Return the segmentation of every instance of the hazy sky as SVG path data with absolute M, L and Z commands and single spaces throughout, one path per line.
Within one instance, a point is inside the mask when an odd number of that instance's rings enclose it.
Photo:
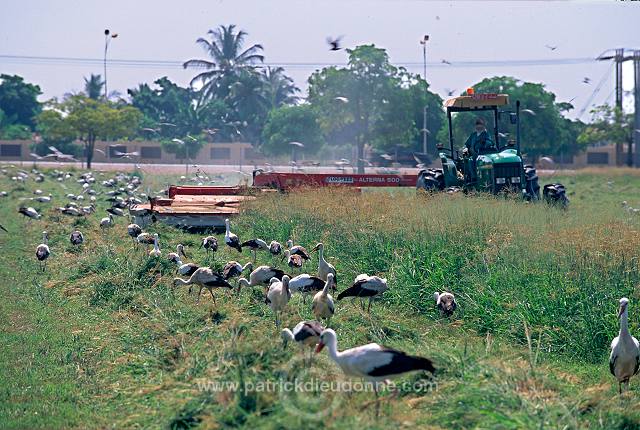
M 0 18 L 0 55 L 70 57 L 102 59 L 104 47 L 103 29 L 108 28 L 120 35 L 110 44 L 108 57 L 112 59 L 181 61 L 203 57 L 204 52 L 193 42 L 209 30 L 223 24 L 235 24 L 249 33 L 248 43 L 263 43 L 267 63 L 341 64 L 346 62 L 346 51 L 332 52 L 327 49 L 325 37 L 343 35 L 346 48 L 369 42 L 387 49 L 393 63 L 410 63 L 408 70 L 422 73 L 422 48 L 419 41 L 424 33 L 429 35 L 427 77 L 434 90 L 445 97 L 447 89 L 459 91 L 483 78 L 498 75 L 512 75 L 524 80 L 542 82 L 563 101 L 572 100 L 578 112 L 603 76 L 609 76 L 593 102 L 613 101 L 613 73 L 609 61 L 541 66 L 493 65 L 489 67 L 462 67 L 455 64 L 463 61 L 540 60 L 594 58 L 606 49 L 619 47 L 640 48 L 640 6 L 627 2 L 492 2 L 470 1 L 445 2 L 425 1 L 301 1 L 185 0 L 181 1 L 155 0 L 56 1 L 32 0 L 4 1 Z M 102 65 L 53 64 L 0 57 L 0 72 L 20 75 L 41 86 L 45 99 L 83 88 L 83 76 L 102 72 Z M 112 66 L 108 68 L 109 89 L 126 94 L 126 89 L 165 76 L 185 86 L 196 72 L 176 66 Z M 304 91 L 308 75 L 318 66 L 294 65 L 285 68 Z M 630 61 L 625 67 L 625 91 L 633 87 L 633 71 Z M 592 78 L 591 84 L 581 83 L 584 77 Z M 625 103 L 632 104 L 632 96 L 627 94 Z M 553 52 L 544 45 L 559 46 Z M 442 63 L 443 59 L 452 62 L 451 66 Z

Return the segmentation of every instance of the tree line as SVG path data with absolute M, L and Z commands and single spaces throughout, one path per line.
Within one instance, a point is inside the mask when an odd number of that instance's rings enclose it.
M 298 149 L 311 158 L 328 148 L 353 147 L 357 148 L 357 164 L 361 169 L 365 164 L 365 148 L 378 155 L 400 151 L 418 153 L 422 151 L 423 132 L 429 136 L 430 151 L 435 152 L 435 142 L 446 142 L 448 134 L 442 98 L 430 90 L 429 84 L 421 77 L 391 63 L 385 50 L 374 45 L 363 45 L 347 50 L 348 62 L 345 67 L 327 66 L 309 76 L 307 94 L 305 98 L 282 67 L 264 67 L 263 45 L 257 44 L 246 47 L 246 32 L 229 25 L 213 29 L 195 42 L 205 50 L 206 58 L 186 60 L 183 67 L 197 71 L 188 87 L 181 87 L 166 77 L 128 89 L 127 96 L 103 95 L 104 82 L 99 74 L 86 78 L 84 91 L 41 103 L 36 99 L 41 93 L 40 87 L 18 76 L 0 75 L 0 139 L 29 139 L 37 132 L 43 139 L 33 149 L 42 156 L 52 144 L 63 152 L 85 157 L 90 168 L 96 140 L 142 139 L 159 141 L 165 150 L 183 158 L 194 157 L 205 142 L 249 142 L 266 156 L 288 154 L 292 143 L 297 141 Z M 539 83 L 524 82 L 510 76 L 496 76 L 472 85 L 477 93 L 507 93 L 513 105 L 518 99 L 526 111 L 521 122 L 524 153 L 532 161 L 541 156 L 573 155 L 589 144 L 626 139 L 631 135 L 628 116 L 607 106 L 596 107 L 593 112 L 593 122 L 588 125 L 565 116 L 574 106 L 556 100 L 556 96 Z M 474 116 L 458 114 L 453 121 L 458 147 L 473 128 Z M 508 140 L 513 132 L 507 123 L 502 137 Z M 423 129 L 423 115 L 426 109 L 427 129 Z

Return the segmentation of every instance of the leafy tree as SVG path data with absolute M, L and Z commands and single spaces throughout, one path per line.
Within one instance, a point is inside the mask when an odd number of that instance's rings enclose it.
M 308 154 L 315 154 L 324 145 L 324 140 L 320 126 L 318 116 L 314 109 L 308 104 L 293 106 L 284 106 L 270 111 L 263 133 L 263 144 L 261 147 L 265 153 L 275 155 L 281 155 L 289 153 L 291 150 L 290 142 L 299 142 L 304 144 L 304 148 L 298 150 Z
M 227 96 L 229 86 L 236 81 L 241 71 L 252 70 L 254 65 L 263 61 L 264 57 L 260 53 L 263 48 L 261 44 L 255 44 L 244 50 L 245 39 L 248 34 L 244 31 L 235 31 L 236 25 L 222 26 L 216 29 L 212 29 L 208 31 L 209 40 L 202 38 L 197 39 L 196 43 L 204 48 L 210 59 L 191 59 L 182 64 L 185 69 L 191 67 L 207 69 L 197 74 L 191 81 L 192 86 L 197 83 L 203 84 L 201 90 L 204 97 L 209 98 L 216 97 L 223 98 Z
M 89 78 L 84 78 L 85 85 L 85 89 L 84 91 L 85 95 L 91 99 L 97 100 L 103 95 L 104 82 L 102 79 L 101 75 L 97 74 L 98 75 L 91 74 Z
M 601 105 L 592 110 L 592 122 L 586 126 L 578 138 L 578 142 L 584 145 L 603 145 L 611 143 L 618 145 L 626 144 L 633 145 L 634 123 L 634 119 L 633 114 L 624 113 L 621 109 L 607 105 Z M 630 156 L 626 158 L 628 166 L 633 167 L 633 161 Z M 621 155 L 622 151 L 617 149 L 616 153 Z
M 82 95 L 75 95 L 60 103 L 54 101 L 50 103 L 50 108 L 42 112 L 38 117 L 38 125 L 46 138 L 57 139 L 71 138 L 81 140 L 84 145 L 87 167 L 91 168 L 96 139 L 112 140 L 135 136 L 142 116 L 139 110 L 132 106 L 94 100 Z
M 349 55 L 349 62 L 346 68 L 329 67 L 313 74 L 309 79 L 309 101 L 320 114 L 320 123 L 328 142 L 336 144 L 356 143 L 358 171 L 362 173 L 364 169 L 363 155 L 365 143 L 384 150 L 400 146 L 415 149 L 419 149 L 419 128 L 422 124 L 422 113 L 425 103 L 430 106 L 429 113 L 435 126 L 442 124 L 442 113 L 441 102 L 438 97 L 426 92 L 426 83 L 409 74 L 403 69 L 399 69 L 390 64 L 386 51 L 371 45 L 363 45 L 347 51 Z
M 4 113 L 4 118 L 3 122 L 8 125 L 11 124 L 23 124 L 33 129 L 35 125 L 34 117 L 41 111 L 41 105 L 36 98 L 41 94 L 40 86 L 26 83 L 23 78 L 17 75 L 10 75 L 2 74 L 0 77 L 0 108 Z
M 292 78 L 286 76 L 282 67 L 268 67 L 262 72 L 262 77 L 264 84 L 264 98 L 267 104 L 268 109 L 275 109 L 281 106 L 294 104 L 300 99 L 296 94 L 300 91 L 295 85 Z
M 501 107 L 500 110 L 508 110 L 515 111 L 515 104 L 518 99 L 521 103 L 521 143 L 523 153 L 534 162 L 541 156 L 555 154 L 568 136 L 565 132 L 566 123 L 561 113 L 569 107 L 563 103 L 557 103 L 555 94 L 546 90 L 544 84 L 524 82 L 512 77 L 502 76 L 485 79 L 473 86 L 476 93 L 503 93 L 509 95 L 509 105 Z M 462 147 L 469 134 L 474 131 L 474 122 L 477 117 L 482 117 L 486 120 L 488 131 L 493 132 L 494 120 L 490 112 L 474 113 L 463 112 L 455 115 L 453 121 L 455 147 Z M 505 120 L 500 121 L 500 131 L 508 135 L 500 138 L 500 145 L 506 145 L 507 140 L 515 139 L 515 126 L 509 123 L 507 115 L 501 117 Z M 448 130 L 444 127 L 438 135 L 438 139 L 443 142 L 448 142 Z

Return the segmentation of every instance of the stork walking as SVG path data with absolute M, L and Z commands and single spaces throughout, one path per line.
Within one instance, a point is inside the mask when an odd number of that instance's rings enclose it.
M 289 289 L 289 276 L 284 275 L 281 281 L 273 282 L 269 287 L 265 301 L 266 304 L 274 311 L 276 328 L 279 328 L 281 321 L 281 315 L 285 309 L 291 297 L 291 293 Z
M 330 288 L 335 285 L 333 274 L 329 273 L 326 281 L 323 290 L 315 294 L 312 303 L 312 311 L 317 320 L 325 319 L 328 328 L 331 319 L 334 314 L 335 310 L 333 298 L 329 293 Z
M 227 288 L 231 289 L 234 287 L 226 281 L 220 274 L 213 272 L 210 268 L 202 267 L 194 272 L 187 281 L 180 278 L 174 278 L 174 286 L 183 285 L 190 285 L 189 292 L 191 295 L 192 285 L 197 285 L 200 287 L 196 301 L 199 302 L 202 289 L 207 288 L 210 292 L 215 305 L 216 302 L 213 293 L 213 288 Z
M 230 223 L 229 219 L 225 219 L 226 230 L 225 235 L 225 244 L 230 247 L 235 249 L 239 252 L 242 252 L 242 248 L 238 236 L 230 231 Z
M 640 345 L 637 339 L 630 334 L 628 326 L 628 308 L 629 298 L 620 298 L 619 305 L 618 318 L 620 321 L 619 335 L 612 340 L 611 347 L 611 352 L 609 362 L 610 372 L 617 378 L 619 385 L 619 393 L 622 394 L 623 383 L 628 391 L 630 378 L 639 372 L 640 364 Z
M 40 266 L 41 271 L 44 272 L 46 269 L 46 262 L 50 255 L 50 250 L 48 244 L 48 233 L 45 231 L 43 231 L 42 236 L 43 236 L 42 243 L 36 247 L 35 254 Z
M 318 243 L 313 249 L 313 251 L 318 251 L 318 277 L 326 282 L 328 274 L 332 274 L 334 281 L 337 286 L 337 281 L 336 270 L 334 266 L 327 262 L 324 258 L 324 247 L 323 243 Z
M 263 286 L 268 287 L 272 278 L 275 278 L 281 281 L 285 274 L 283 270 L 270 266 L 264 265 L 258 267 L 251 272 L 248 280 L 245 278 L 238 279 L 238 295 L 242 287 L 247 287 Z
M 378 382 L 387 382 L 389 378 L 410 372 L 423 370 L 434 373 L 435 368 L 431 360 L 423 357 L 409 355 L 403 352 L 374 343 L 372 343 L 338 352 L 337 336 L 334 330 L 328 328 L 321 333 L 319 342 L 316 348 L 318 354 L 327 345 L 330 357 L 341 369 L 345 375 L 362 378 L 373 384 L 376 397 L 376 416 L 379 416 L 378 389 Z
M 215 252 L 217 252 L 218 248 L 218 241 L 216 237 L 214 236 L 206 236 L 208 237 L 203 238 L 202 242 L 200 246 L 202 248 L 204 248 L 207 254 L 207 258 L 209 258 L 209 253 L 212 253 L 215 258 Z
M 372 301 L 383 294 L 388 288 L 387 282 L 386 278 L 380 278 L 377 276 L 370 276 L 366 274 L 360 274 L 355 278 L 354 283 L 351 287 L 341 292 L 337 298 L 338 301 L 346 297 L 358 297 L 360 298 L 369 297 L 368 312 L 370 312 Z M 361 300 L 361 307 L 364 309 L 364 306 Z
M 253 253 L 253 261 L 255 264 L 257 257 L 257 250 L 269 251 L 269 247 L 266 242 L 258 238 L 249 240 L 245 241 L 240 244 L 241 248 L 245 248 L 246 247 L 250 249 Z
M 288 328 L 284 328 L 281 333 L 284 348 L 286 348 L 289 342 L 296 342 L 300 347 L 303 354 L 303 358 L 306 363 L 307 360 L 306 354 L 305 350 L 309 349 L 310 353 L 308 360 L 309 365 L 312 360 L 314 350 L 319 340 L 321 334 L 324 328 L 318 321 L 302 321 L 295 326 L 292 331 Z

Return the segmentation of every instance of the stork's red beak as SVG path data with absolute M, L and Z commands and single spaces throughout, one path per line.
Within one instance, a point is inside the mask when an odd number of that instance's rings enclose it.
M 315 350 L 315 353 L 319 353 L 324 347 L 325 345 L 322 343 L 318 343 Z

